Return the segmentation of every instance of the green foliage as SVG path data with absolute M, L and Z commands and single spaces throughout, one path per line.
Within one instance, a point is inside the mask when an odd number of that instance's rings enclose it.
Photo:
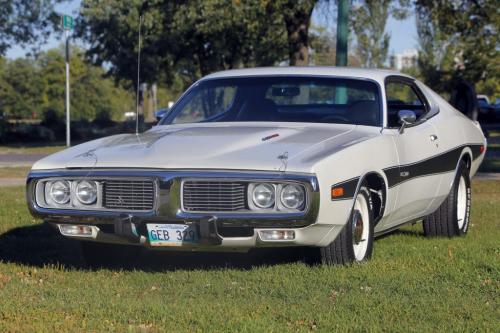
M 0 97 L 2 99 L 3 113 L 7 116 L 18 118 L 27 118 L 31 117 L 32 113 L 36 111 L 42 103 L 42 94 L 39 92 L 43 92 L 43 81 L 37 72 L 34 62 L 29 59 L 18 59 L 8 63 L 2 76 L 3 80 L 8 81 L 1 84 L 5 90 Z
M 500 13 L 498 9 L 498 1 L 491 0 L 471 1 L 460 0 L 452 1 L 434 1 L 420 0 L 416 2 L 417 14 L 417 28 L 420 46 L 419 59 L 419 69 L 425 81 L 432 87 L 438 91 L 450 91 L 456 82 L 462 80 L 475 84 L 480 88 L 485 88 L 488 94 L 498 94 L 498 77 L 500 77 L 500 46 L 498 34 L 500 27 Z
M 109 71 L 117 80 L 121 80 L 130 85 L 136 85 L 139 17 L 143 16 L 142 35 L 141 81 L 150 84 L 170 85 L 175 82 L 180 83 L 185 87 L 201 76 L 220 70 L 249 66 L 269 66 L 288 60 L 292 64 L 308 64 L 307 53 L 309 45 L 308 32 L 312 11 L 318 0 L 304 0 L 248 1 L 234 0 L 176 1 L 159 0 L 144 2 L 138 0 L 130 1 L 113 0 L 104 2 L 97 0 L 83 0 L 81 8 L 77 33 L 91 46 L 87 52 L 87 57 L 97 64 L 105 62 L 110 65 Z
M 59 119 L 60 123 L 65 114 L 65 61 L 61 50 L 54 49 L 42 53 L 35 59 L 30 58 L 7 61 L 3 59 L 0 63 L 0 112 L 11 118 L 24 118 L 45 119 L 48 124 L 52 123 Z M 71 58 L 70 69 L 72 120 L 92 120 L 99 117 L 103 118 L 102 113 L 108 118 L 121 119 L 124 112 L 132 110 L 134 105 L 133 94 L 114 84 L 113 80 L 105 77 L 105 72 L 103 68 L 85 63 L 83 53 L 76 48 Z
M 500 79 L 498 76 L 488 75 L 488 77 L 483 80 L 479 81 L 475 88 L 477 93 L 487 95 L 492 103 L 494 103 L 496 99 L 496 98 L 500 97 Z M 500 61 L 500 59 L 497 58 L 497 61 Z
M 336 62 L 336 43 L 335 34 L 330 33 L 323 27 L 312 26 L 309 32 L 309 41 L 311 50 L 310 59 L 310 64 L 318 66 L 334 66 Z M 348 66 L 359 67 L 362 65 L 357 55 L 353 53 L 348 53 Z
M 390 39 L 390 35 L 385 30 L 387 20 L 390 14 L 397 19 L 404 19 L 407 14 L 407 8 L 410 2 L 406 0 L 381 0 L 379 1 L 366 1 L 353 7 L 351 11 L 351 27 L 356 37 L 356 43 L 355 52 L 363 67 L 382 67 L 386 66 Z
M 0 3 L 0 55 L 3 55 L 10 46 L 17 44 L 35 46 L 44 41 L 59 21 L 59 16 L 54 11 L 54 5 L 68 0 L 2 0 Z

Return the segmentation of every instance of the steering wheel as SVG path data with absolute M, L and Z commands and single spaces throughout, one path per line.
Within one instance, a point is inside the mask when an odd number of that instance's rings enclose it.
M 336 120 L 342 123 L 349 123 L 349 119 L 346 118 L 346 117 L 339 115 L 329 115 L 324 117 L 319 121 L 323 122 L 327 122 L 325 123 L 331 122 L 335 120 Z

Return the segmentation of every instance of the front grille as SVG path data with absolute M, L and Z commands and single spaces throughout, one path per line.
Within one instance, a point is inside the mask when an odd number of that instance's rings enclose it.
M 229 212 L 238 211 L 246 209 L 246 184 L 241 182 L 219 181 L 185 181 L 183 184 L 183 207 L 185 211 L 198 212 Z
M 141 211 L 150 210 L 154 209 L 155 188 L 155 184 L 153 180 L 105 180 L 103 186 L 103 207 L 110 209 L 135 210 Z

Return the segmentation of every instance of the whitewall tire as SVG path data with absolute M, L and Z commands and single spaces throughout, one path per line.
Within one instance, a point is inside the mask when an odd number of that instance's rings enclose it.
M 471 202 L 471 188 L 469 171 L 464 161 L 461 161 L 451 189 L 447 198 L 435 212 L 424 218 L 423 222 L 424 234 L 429 237 L 448 237 L 461 236 L 466 234 L 469 226 Z
M 332 243 L 319 249 L 320 259 L 323 264 L 334 264 L 339 265 L 365 261 L 371 257 L 373 250 L 374 231 L 372 206 L 370 192 L 366 186 L 362 186 L 354 200 L 354 206 L 350 218 L 342 231 Z

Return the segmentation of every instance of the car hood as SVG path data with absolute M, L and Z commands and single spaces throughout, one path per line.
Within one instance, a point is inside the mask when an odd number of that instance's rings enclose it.
M 286 169 L 305 172 L 309 171 L 302 161 L 315 159 L 307 158 L 308 154 L 316 155 L 328 145 L 331 154 L 331 147 L 341 147 L 367 136 L 363 131 L 353 131 L 360 126 L 350 125 L 288 123 L 205 123 L 203 124 L 194 124 L 158 126 L 140 135 L 130 134 L 117 135 L 88 142 L 51 155 L 37 162 L 32 169 L 91 168 L 150 168 L 173 169 L 211 169 L 258 170 L 269 171 Z M 300 159 L 302 163 L 293 163 Z

